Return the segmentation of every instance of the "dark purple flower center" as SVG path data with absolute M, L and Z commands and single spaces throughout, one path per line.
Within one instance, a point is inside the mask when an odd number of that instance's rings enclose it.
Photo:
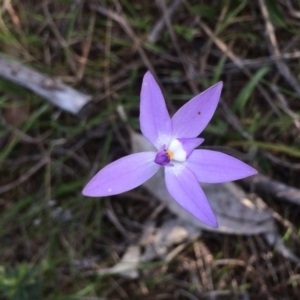
M 172 152 L 165 149 L 165 147 L 164 147 L 157 152 L 154 162 L 158 164 L 163 166 L 170 165 L 171 165 L 170 162 L 171 161 L 173 157 L 173 153 Z

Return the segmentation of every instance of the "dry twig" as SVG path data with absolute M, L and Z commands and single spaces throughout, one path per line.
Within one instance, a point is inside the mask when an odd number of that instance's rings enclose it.
M 242 70 L 244 74 L 250 78 L 252 78 L 253 74 L 247 69 L 244 66 L 240 58 L 236 55 L 233 52 L 222 40 L 215 36 L 211 29 L 200 19 L 198 19 L 198 23 L 203 30 L 214 42 L 219 49 L 225 54 Z M 273 110 L 278 116 L 281 116 L 281 113 L 276 106 L 271 97 L 262 85 L 258 84 L 257 87 L 260 92 L 264 98 Z
M 164 19 L 170 35 L 173 44 L 177 54 L 180 59 L 181 62 L 185 72 L 187 79 L 188 82 L 194 94 L 198 94 L 199 93 L 199 89 L 198 89 L 196 84 L 195 83 L 192 79 L 192 73 L 193 69 L 191 65 L 188 62 L 186 58 L 183 54 L 178 43 L 177 38 L 172 25 L 170 17 L 167 10 L 165 0 L 156 0 L 157 4 L 161 9 L 162 10 Z
M 269 43 L 269 49 L 272 55 L 276 55 L 277 57 L 281 56 L 273 25 L 270 19 L 269 13 L 264 0 L 259 0 L 258 3 L 259 1 L 260 8 L 266 24 L 266 36 Z M 293 75 L 288 67 L 284 62 L 283 60 L 279 59 L 274 61 L 280 74 L 284 77 L 289 85 L 299 94 L 300 94 L 300 86 L 297 80 Z
M 91 96 L 81 93 L 70 87 L 62 83 L 58 80 L 27 67 L 26 67 L 19 63 L 7 60 L 4 58 L 0 57 L 0 76 L 17 84 L 27 88 L 31 90 L 42 97 L 46 99 L 51 103 L 57 106 L 63 110 L 76 114 L 91 100 Z
M 111 19 L 120 24 L 123 29 L 126 33 L 132 40 L 134 43 L 134 45 L 139 53 L 146 67 L 150 70 L 154 77 L 155 75 L 156 74 L 153 68 L 151 63 L 142 47 L 140 39 L 136 36 L 133 30 L 129 24 L 124 17 L 120 14 L 118 14 L 100 5 L 91 4 L 90 6 L 91 10 L 95 11 Z
M 0 188 L 0 194 L 2 194 L 17 187 L 19 185 L 26 181 L 34 174 L 40 169 L 47 163 L 49 162 L 49 158 L 47 157 L 43 157 L 40 161 L 25 173 L 20 177 L 16 180 L 12 182 L 1 187 Z
M 147 38 L 147 41 L 151 43 L 155 43 L 159 39 L 160 35 L 163 30 L 166 23 L 165 20 L 165 15 L 168 15 L 168 17 L 170 20 L 173 14 L 179 9 L 182 3 L 182 0 L 174 0 L 171 5 L 167 8 L 165 13 L 153 27 Z
M 58 29 L 56 24 L 52 18 L 52 16 L 48 8 L 48 3 L 46 2 L 44 2 L 42 8 L 43 6 L 43 11 L 47 21 L 53 33 L 63 49 L 65 50 L 67 55 L 66 55 L 68 63 L 73 73 L 76 74 L 77 72 L 77 67 L 73 58 L 73 57 L 68 49 L 69 46 L 67 42 Z
M 266 192 L 275 197 L 276 198 L 294 203 L 295 204 L 300 205 L 300 190 L 286 185 L 282 183 L 275 180 L 273 180 L 263 175 L 259 174 L 258 175 L 244 179 L 244 181 L 251 184 L 255 190 L 262 192 Z

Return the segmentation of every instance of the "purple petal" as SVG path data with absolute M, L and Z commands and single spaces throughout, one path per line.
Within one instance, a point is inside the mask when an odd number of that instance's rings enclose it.
M 194 150 L 188 159 L 185 163 L 185 166 L 193 172 L 197 178 L 198 182 L 211 183 L 218 183 L 231 181 L 236 180 L 257 174 L 257 171 L 253 168 L 239 160 L 233 157 L 223 153 L 215 151 L 207 150 Z
M 219 226 L 218 225 L 216 217 L 206 197 L 195 176 L 192 172 L 182 165 L 177 164 L 173 167 L 165 167 L 165 179 L 167 188 L 171 196 L 186 210 L 202 222 L 207 225 L 215 228 Z
M 172 123 L 161 91 L 152 74 L 148 71 L 145 75 L 143 80 L 141 93 L 140 114 L 140 124 L 141 130 L 144 136 L 158 149 L 164 144 L 168 144 L 172 131 Z
M 105 167 L 97 173 L 85 187 L 82 192 L 84 196 L 99 197 L 118 194 L 132 189 L 142 184 L 154 175 L 159 170 L 160 166 L 154 163 L 156 152 L 143 152 L 126 156 L 115 161 Z
M 202 138 L 181 138 L 177 139 L 182 143 L 182 146 L 186 153 L 187 153 L 186 157 L 188 158 L 194 149 L 200 145 L 204 142 L 204 139 Z
M 211 119 L 216 109 L 219 100 L 222 87 L 222 82 L 219 82 L 195 97 L 188 102 L 179 109 L 172 118 L 173 134 L 174 138 L 193 138 L 198 136 L 203 130 L 207 125 Z

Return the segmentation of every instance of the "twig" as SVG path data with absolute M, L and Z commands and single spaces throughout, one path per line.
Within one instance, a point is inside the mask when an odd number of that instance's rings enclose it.
M 152 30 L 148 36 L 147 39 L 148 42 L 153 43 L 157 42 L 157 41 L 160 37 L 162 30 L 163 30 L 166 23 L 165 22 L 165 17 L 164 14 L 154 26 Z M 166 9 L 166 13 L 169 17 L 170 20 L 172 16 L 172 15 L 178 10 L 182 3 L 182 0 L 174 0 L 170 6 Z
M 193 70 L 192 66 L 190 66 L 186 58 L 183 54 L 178 44 L 177 38 L 172 25 L 166 6 L 165 0 L 156 0 L 157 5 L 161 8 L 165 22 L 167 27 L 173 44 L 177 54 L 180 59 L 181 62 L 185 72 L 187 79 L 188 82 L 194 94 L 198 94 L 199 92 L 199 88 L 198 90 L 197 86 L 193 80 L 191 74 Z
M 215 36 L 211 29 L 200 19 L 198 19 L 198 23 L 205 33 L 213 40 L 217 47 L 229 57 L 244 73 L 244 74 L 250 78 L 253 76 L 251 72 L 245 68 L 240 58 L 234 54 L 231 50 L 222 40 Z M 257 87 L 259 91 L 270 106 L 273 110 L 278 116 L 281 116 L 281 112 L 279 110 L 273 102 L 273 100 L 265 89 L 261 84 L 258 84 Z
M 273 55 L 265 57 L 256 58 L 252 59 L 247 59 L 241 60 L 241 64 L 242 63 L 244 67 L 253 67 L 254 64 L 256 68 L 267 64 L 270 64 L 277 60 L 282 60 L 282 59 L 286 60 L 293 59 L 298 59 L 300 56 L 300 51 L 294 51 L 296 52 L 288 53 L 280 53 L 277 55 Z M 224 68 L 229 68 L 236 64 L 230 63 L 227 64 L 225 64 Z
M 207 66 L 207 61 L 210 54 L 212 50 L 213 42 L 212 38 L 211 40 L 210 38 L 206 43 L 205 47 L 205 51 L 203 51 L 203 55 L 201 55 L 200 62 L 200 74 L 203 74 Z M 221 11 L 221 12 L 218 18 L 217 24 L 216 25 L 215 34 L 216 36 L 219 32 L 220 25 L 226 16 L 227 11 L 228 13 L 229 4 L 230 3 L 226 4 L 225 4 Z
M 82 55 L 79 60 L 81 65 L 78 70 L 77 75 L 78 80 L 81 80 L 83 77 L 90 50 L 91 49 L 92 39 L 95 23 L 96 17 L 95 13 L 92 13 L 90 18 L 88 27 L 87 32 L 87 36 L 82 45 Z
M 290 14 L 292 16 L 296 18 L 299 18 L 300 20 L 300 11 L 295 9 L 292 4 L 291 0 L 279 0 L 281 3 L 287 7 Z
M 195 242 L 194 245 L 194 250 L 196 258 L 197 265 L 199 269 L 199 271 L 202 281 L 202 283 L 204 290 L 209 291 L 213 291 L 214 289 L 211 271 L 211 266 L 213 259 L 213 258 L 210 252 L 205 245 L 205 244 L 199 242 Z
M 170 20 L 170 17 L 166 8 L 165 1 L 165 0 L 161 1 L 157 0 L 157 4 L 161 7 L 165 21 L 171 37 L 173 43 L 177 53 L 180 58 L 182 64 L 185 71 L 187 80 L 194 94 L 198 94 L 199 90 L 192 78 L 192 75 L 190 71 L 191 68 L 188 65 L 188 63 L 181 51 L 179 46 L 178 45 L 176 37 Z M 243 130 L 234 114 L 230 111 L 226 103 L 222 101 L 221 100 L 222 104 L 223 112 L 225 111 L 225 115 L 234 128 L 240 132 L 243 136 L 249 140 L 253 138 L 248 134 Z
M 48 100 L 52 104 L 57 106 L 63 110 L 76 114 L 91 100 L 91 96 L 81 93 L 70 87 L 60 82 L 59 80 L 43 74 L 30 68 L 26 67 L 19 63 L 7 60 L 1 57 L 0 58 L 0 76 L 6 79 L 31 90 L 42 97 Z
M 6 0 L 0 7 L 0 22 L 1 34 L 2 36 L 8 38 L 9 36 L 9 44 L 12 45 L 17 48 L 18 52 L 22 53 L 23 54 L 25 59 L 30 61 L 35 59 L 27 50 L 18 39 L 14 37 L 14 35 L 6 25 L 6 23 L 5 23 L 2 15 L 3 15 L 6 9 L 11 16 L 13 22 L 15 25 L 16 18 L 15 20 L 15 16 L 12 16 L 13 13 L 11 9 L 10 1 Z M 19 31 L 17 27 L 16 26 L 16 30 Z M 3 0 L 2 2 L 0 2 L 2 4 Z
M 16 187 L 21 184 L 27 180 L 41 168 L 49 161 L 49 158 L 47 157 L 43 157 L 39 162 L 30 169 L 24 174 L 15 181 L 12 182 L 1 187 L 0 188 L 0 194 L 2 194 Z
M 269 159 L 269 160 L 278 165 L 280 165 L 293 170 L 300 170 L 300 163 L 292 163 L 285 161 L 270 153 L 265 151 L 262 151 L 263 155 Z
M 19 33 L 23 33 L 21 24 L 20 19 L 17 14 L 11 3 L 11 1 L 5 0 L 3 5 L 5 9 L 6 9 L 9 14 L 14 25 L 16 29 Z
M 119 220 L 113 209 L 113 208 L 109 199 L 107 199 L 106 204 L 106 208 L 105 213 L 108 218 L 113 224 L 118 231 L 127 239 L 130 240 L 133 238 L 132 234 L 125 229 Z
M 220 99 L 220 105 L 221 111 L 224 117 L 229 124 L 238 132 L 245 138 L 248 140 L 252 140 L 253 138 L 250 134 L 243 129 L 237 117 L 231 110 L 225 101 L 222 100 L 224 99 Z
M 77 67 L 73 58 L 70 52 L 68 43 L 67 42 L 61 34 L 58 29 L 53 19 L 52 20 L 52 16 L 49 11 L 48 7 L 48 3 L 47 1 L 43 3 L 43 11 L 45 15 L 47 23 L 48 23 L 53 33 L 64 51 L 66 51 L 66 57 L 69 65 L 73 73 L 76 74 L 77 72 Z
M 133 30 L 129 24 L 124 17 L 120 14 L 118 14 L 100 5 L 90 4 L 90 9 L 95 11 L 109 18 L 110 18 L 121 25 L 123 29 L 132 40 L 138 51 L 146 67 L 150 70 L 154 77 L 156 77 L 156 74 L 149 59 L 148 58 L 143 48 L 142 48 L 140 39 L 136 36 Z
M 289 60 L 296 59 L 300 58 L 300 51 L 296 51 L 291 53 L 283 53 L 279 56 L 273 55 L 267 57 L 263 57 L 251 59 L 239 59 L 244 68 L 251 69 L 256 69 L 268 65 L 272 65 L 275 60 L 281 60 L 279 59 Z M 220 74 L 230 74 L 234 73 L 243 72 L 241 68 L 237 67 L 235 63 L 231 62 L 227 62 L 224 66 Z M 187 81 L 187 78 L 184 76 L 180 77 L 164 77 L 163 82 L 182 83 Z M 201 73 L 196 71 L 191 78 L 196 79 L 200 78 L 211 77 L 214 73 L 214 69 Z M 218 58 L 220 57 L 220 51 L 212 49 L 208 54 L 212 56 Z M 202 70 L 205 69 L 201 66 Z M 203 57 L 200 58 L 203 60 Z
M 292 111 L 289 106 L 283 94 L 281 93 L 280 92 L 275 85 L 271 85 L 270 89 L 273 91 L 276 96 L 279 103 L 278 103 L 281 108 L 286 114 L 290 116 L 293 121 L 294 124 L 297 129 L 300 130 L 300 116 Z
M 103 93 L 96 96 L 95 96 L 94 100 L 95 102 L 99 102 L 104 99 L 111 96 L 119 90 L 127 86 L 132 82 L 128 78 L 121 81 L 121 80 L 116 83 L 115 84 L 111 86 L 109 93 L 107 91 Z
M 289 186 L 260 174 L 257 175 L 243 180 L 243 181 L 253 186 L 254 190 L 260 191 L 262 192 L 266 192 L 278 199 L 288 201 L 298 205 L 300 205 L 300 190 Z
M 46 132 L 41 135 L 38 137 L 34 138 L 23 132 L 19 129 L 12 125 L 6 122 L 5 118 L 1 112 L 0 113 L 0 123 L 4 128 L 12 133 L 26 143 L 37 144 L 39 143 L 49 135 L 49 132 Z M 3 139 L 3 136 L 2 137 Z
M 280 56 L 280 52 L 277 41 L 274 28 L 272 23 L 270 19 L 269 13 L 265 3 L 264 0 L 258 0 L 259 4 L 266 26 L 266 36 L 269 43 L 269 49 L 272 55 Z M 300 86 L 297 80 L 293 75 L 288 67 L 284 62 L 283 60 L 279 59 L 280 60 L 275 60 L 275 63 L 279 72 L 286 80 L 289 85 L 299 94 L 300 94 Z

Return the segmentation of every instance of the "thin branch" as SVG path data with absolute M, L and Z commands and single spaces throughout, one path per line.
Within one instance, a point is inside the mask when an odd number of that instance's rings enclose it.
M 160 36 L 164 28 L 166 23 L 165 20 L 165 16 L 164 14 L 154 26 L 152 30 L 149 34 L 147 38 L 147 41 L 151 43 L 156 43 Z M 167 13 L 169 20 L 173 16 L 175 12 L 179 9 L 182 4 L 182 0 L 174 0 L 170 6 L 166 9 L 166 15 Z
M 258 0 L 261 11 L 262 14 L 265 21 L 266 31 L 266 35 L 269 46 L 269 50 L 271 54 L 280 57 L 280 52 L 277 41 L 274 28 L 272 23 L 270 19 L 269 13 L 264 0 Z M 275 60 L 275 63 L 279 72 L 286 80 L 289 85 L 299 94 L 300 94 L 300 85 L 299 83 L 283 60 L 279 59 L 280 60 Z
M 286 201 L 291 202 L 295 204 L 300 205 L 300 190 L 277 181 L 260 174 L 258 174 L 258 175 L 247 178 L 242 181 L 252 185 L 255 191 L 266 192 L 267 193 L 271 195 L 275 198 Z
M 250 78 L 252 78 L 253 74 L 247 69 L 244 66 L 240 58 L 236 55 L 233 52 L 223 41 L 216 36 L 214 34 L 210 28 L 200 19 L 198 19 L 198 23 L 203 30 L 209 37 L 209 38 L 213 40 L 217 47 L 225 54 L 242 70 L 244 74 Z M 257 87 L 259 91 L 270 106 L 277 115 L 279 116 L 283 115 L 281 113 L 275 104 L 273 100 L 264 87 L 260 84 L 258 84 Z
M 60 82 L 59 80 L 43 74 L 30 68 L 26 67 L 19 63 L 7 60 L 0 56 L 0 77 L 2 77 L 17 84 L 29 89 L 47 100 L 52 104 L 57 106 L 63 110 L 76 114 L 91 100 L 91 96 L 81 93 L 70 87 Z
M 45 15 L 47 23 L 48 23 L 53 33 L 60 44 L 62 48 L 66 53 L 67 60 L 70 67 L 72 71 L 75 75 L 77 72 L 77 67 L 71 53 L 69 49 L 69 46 L 67 42 L 61 34 L 58 29 L 53 19 L 52 20 L 52 16 L 49 11 L 48 6 L 48 2 L 44 2 L 43 6 L 43 11 Z
M 181 62 L 185 72 L 189 85 L 192 90 L 193 94 L 198 94 L 199 90 L 197 86 L 193 80 L 191 75 L 192 67 L 188 62 L 186 58 L 183 54 L 178 43 L 177 38 L 172 25 L 170 17 L 168 13 L 166 5 L 165 0 L 156 0 L 157 4 L 161 9 L 163 13 L 163 17 L 165 21 L 167 27 L 173 44 L 177 54 L 180 59 Z
M 126 33 L 131 39 L 136 47 L 146 67 L 150 70 L 154 77 L 156 77 L 156 74 L 151 63 L 142 47 L 140 39 L 136 36 L 133 30 L 129 24 L 124 17 L 120 14 L 118 14 L 100 5 L 91 4 L 90 6 L 91 10 L 95 11 L 113 20 L 121 25 L 121 26 Z
M 46 164 L 49 160 L 49 158 L 47 157 L 43 157 L 40 161 L 25 173 L 15 181 L 12 182 L 1 187 L 0 188 L 0 194 L 2 194 L 6 192 L 15 188 L 21 184 L 26 181 L 34 174 Z

